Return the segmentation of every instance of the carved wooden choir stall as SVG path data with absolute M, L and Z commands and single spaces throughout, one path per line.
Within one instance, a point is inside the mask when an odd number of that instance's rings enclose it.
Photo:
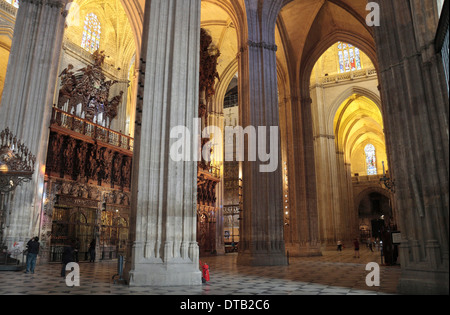
M 211 162 L 203 158 L 198 163 L 197 190 L 197 239 L 200 250 L 200 255 L 216 254 L 216 217 L 217 213 L 216 192 L 217 185 L 220 181 L 220 174 L 214 167 Z M 215 83 L 218 78 L 217 63 L 220 53 L 214 45 L 211 37 L 206 30 L 201 29 L 200 66 L 200 93 L 199 116 L 202 121 L 202 126 L 206 126 L 208 121 L 208 104 L 215 93 Z M 202 147 L 211 140 L 208 138 L 202 138 Z
M 128 237 L 133 139 L 120 133 L 110 129 L 112 121 L 116 118 L 123 96 L 123 91 L 110 99 L 110 88 L 118 82 L 107 80 L 102 69 L 105 57 L 104 52 L 97 51 L 92 55 L 93 63 L 75 72 L 70 64 L 60 75 L 61 87 L 57 104 L 53 109 L 46 168 L 46 173 L 44 211 L 41 241 L 44 245 L 50 261 L 59 261 L 65 245 L 75 242 L 79 248 L 77 259 L 82 260 L 91 259 L 88 254 L 90 245 L 96 243 L 96 259 L 111 259 L 125 253 Z

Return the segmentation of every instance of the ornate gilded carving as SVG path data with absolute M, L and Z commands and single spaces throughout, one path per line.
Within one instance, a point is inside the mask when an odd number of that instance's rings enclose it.
M 60 134 L 56 132 L 51 132 L 46 172 L 50 176 L 57 176 L 80 182 L 82 184 L 90 181 L 95 182 L 99 187 L 103 184 L 109 184 L 111 188 L 118 187 L 122 189 L 130 189 L 131 177 L 132 157 L 109 148 L 101 146 L 96 143 L 92 144 L 84 141 L 75 139 L 70 136 Z
M 82 205 L 97 208 L 99 202 L 103 200 L 102 196 L 104 193 L 104 201 L 109 205 L 126 206 L 130 206 L 130 198 L 129 193 L 115 190 L 107 191 L 102 192 L 102 188 L 96 186 L 63 180 L 63 181 L 57 180 L 55 184 L 54 194 L 59 196 L 58 201 L 60 205 L 74 206 Z
M 217 178 L 215 178 L 205 173 L 200 173 L 197 177 L 197 192 L 198 204 L 211 206 L 215 206 L 216 198 L 216 186 L 220 180 Z
M 106 127 L 110 129 L 112 121 L 117 117 L 119 107 L 123 99 L 123 90 L 116 96 L 109 100 L 110 92 L 111 87 L 119 81 L 107 81 L 102 69 L 105 57 L 104 51 L 96 51 L 92 56 L 94 61 L 93 65 L 89 65 L 76 71 L 73 71 L 74 67 L 70 64 L 60 75 L 61 85 L 57 107 L 65 110 L 69 113 Z
M 205 97 L 201 97 L 200 108 L 200 117 L 205 117 L 207 114 L 206 103 L 215 93 L 215 83 L 216 79 L 220 79 L 217 69 L 218 62 L 218 58 L 221 56 L 220 52 L 213 43 L 212 37 L 208 33 L 205 29 L 201 28 L 200 67 L 200 95 Z

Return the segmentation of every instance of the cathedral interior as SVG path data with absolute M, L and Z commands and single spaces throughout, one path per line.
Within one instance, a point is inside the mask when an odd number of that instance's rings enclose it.
M 124 274 L 130 286 L 181 285 L 201 285 L 202 275 L 198 262 L 207 257 L 236 255 L 236 265 L 251 266 L 286 266 L 292 257 L 321 257 L 325 251 L 335 250 L 337 243 L 382 245 L 384 264 L 401 268 L 398 293 L 427 294 L 448 294 L 449 264 L 449 135 L 448 131 L 449 51 L 448 0 L 254 0 L 0 0 L 0 264 L 22 260 L 23 247 L 32 236 L 40 237 L 39 265 L 61 262 L 64 248 L 77 241 L 80 261 L 89 261 L 89 245 L 94 242 L 97 259 L 113 261 L 125 256 Z M 256 148 L 260 159 L 252 160 L 251 127 L 258 131 Z M 225 131 L 245 129 L 247 137 L 228 137 Z M 179 125 L 189 132 L 180 139 L 176 129 Z M 260 171 L 276 160 L 275 171 Z M 181 149 L 184 159 L 173 159 Z M 278 131 L 275 138 L 265 128 Z

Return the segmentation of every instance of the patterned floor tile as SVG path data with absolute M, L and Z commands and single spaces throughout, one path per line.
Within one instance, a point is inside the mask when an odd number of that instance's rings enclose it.
M 53 264 L 37 266 L 35 274 L 26 274 L 22 272 L 0 272 L 0 295 L 19 295 L 23 294 L 30 295 L 133 295 L 221 295 L 225 296 L 236 295 L 347 295 L 396 294 L 398 281 L 400 276 L 400 267 L 393 267 L 381 266 L 381 287 L 367 287 L 365 280 L 367 273 L 365 267 L 367 263 L 379 261 L 379 253 L 361 250 L 361 258 L 352 258 L 352 252 L 348 250 L 341 253 L 332 251 L 324 252 L 323 256 L 319 257 L 296 258 L 290 257 L 289 266 L 273 267 L 259 267 L 237 266 L 237 254 L 214 257 L 209 257 L 202 261 L 207 261 L 210 267 L 211 281 L 199 287 L 168 287 L 135 288 L 120 283 L 114 284 L 113 277 L 116 273 L 117 267 L 117 262 L 80 263 L 81 279 L 81 286 L 73 288 L 66 287 L 65 278 L 60 277 L 61 265 Z

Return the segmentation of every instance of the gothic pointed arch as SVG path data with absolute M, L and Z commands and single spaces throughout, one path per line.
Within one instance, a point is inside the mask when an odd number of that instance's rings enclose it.
M 369 99 L 375 103 L 382 113 L 381 99 L 379 95 L 373 91 L 365 87 L 360 86 L 352 85 L 344 91 L 332 101 L 331 110 L 328 117 L 328 123 L 332 123 L 339 108 L 345 100 L 354 95 L 358 95 L 363 96 Z
M 369 187 L 359 192 L 354 198 L 354 203 L 355 209 L 358 209 L 359 204 L 360 204 L 362 199 L 366 196 L 372 193 L 377 193 L 389 199 L 393 198 L 387 190 L 380 187 Z
M 225 96 L 226 93 L 229 85 L 232 80 L 236 75 L 238 72 L 238 63 L 237 59 L 234 59 L 225 69 L 222 73 L 221 75 L 220 82 L 218 82 L 217 87 L 215 98 L 215 103 L 217 103 L 218 107 L 219 108 L 223 108 L 223 104 Z
M 376 69 L 378 69 L 378 65 L 374 43 L 369 42 L 364 38 L 355 33 L 337 30 L 324 37 L 321 41 L 317 42 L 311 47 L 304 48 L 308 50 L 304 52 L 302 60 L 300 64 L 299 72 L 300 88 L 303 97 L 308 97 L 309 93 L 309 79 L 311 75 L 311 72 L 317 60 L 329 47 L 340 41 L 349 43 L 359 48 L 369 57 Z

